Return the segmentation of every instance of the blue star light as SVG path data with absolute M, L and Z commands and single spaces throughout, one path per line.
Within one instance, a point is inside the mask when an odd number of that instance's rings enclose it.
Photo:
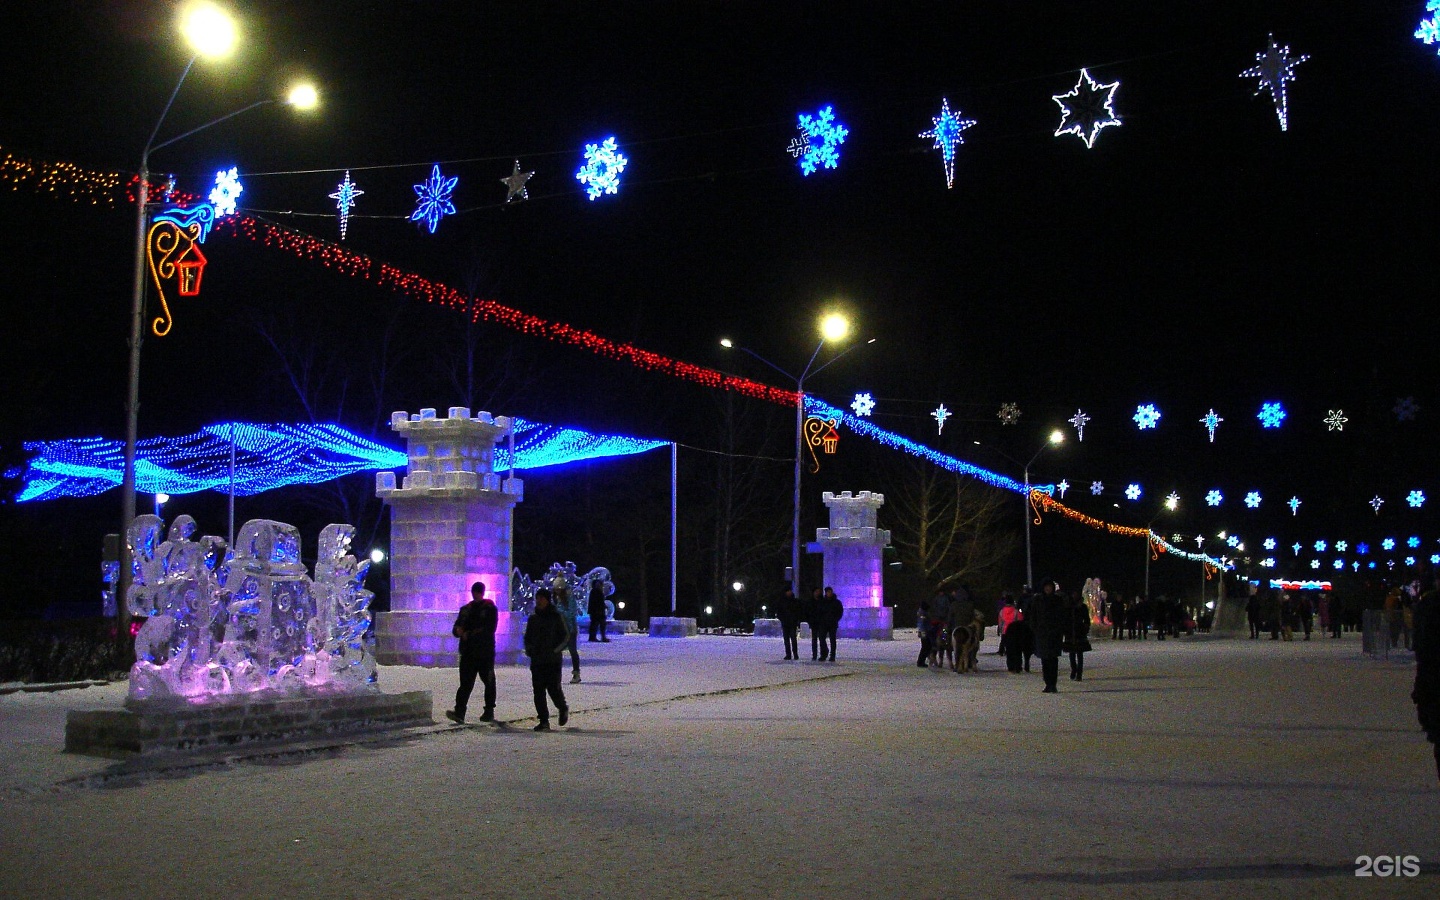
M 1138 500 L 1142 492 L 1140 487 L 1138 484 L 1132 483 L 1125 490 L 1125 496 L 1132 501 Z
M 1210 506 L 1217 506 L 1221 504 L 1223 500 L 1223 494 L 1217 489 L 1211 489 L 1205 496 L 1206 503 Z
M 328 195 L 332 199 L 336 200 L 338 212 L 340 235 L 342 240 L 346 238 L 349 214 L 358 197 L 364 193 L 351 179 L 350 173 L 347 169 L 344 179 L 337 187 L 337 191 Z
M 1219 424 L 1224 421 L 1212 408 L 1208 412 L 1200 421 L 1204 426 L 1208 433 L 1210 442 L 1214 442 L 1215 432 Z
M 1093 481 L 1090 487 L 1090 494 L 1097 496 L 1102 494 L 1104 490 L 1103 482 L 1098 481 Z
M 628 163 L 628 158 L 619 153 L 615 137 L 609 136 L 599 144 L 586 143 L 584 157 L 585 163 L 576 173 L 575 178 L 585 186 L 588 199 L 592 201 L 603 194 L 617 194 L 621 174 Z
M 1062 481 L 1057 484 L 1057 489 L 1062 499 L 1064 498 L 1065 492 L 1071 487 L 1066 480 L 1062 479 Z
M 799 166 L 806 177 L 821 167 L 832 169 L 838 168 L 839 147 L 845 140 L 849 132 L 842 124 L 836 121 L 832 106 L 827 106 L 814 116 L 798 114 L 798 127 L 811 146 L 799 156 Z
M 1051 97 L 1063 110 L 1062 120 L 1055 133 L 1057 137 L 1066 134 L 1075 134 L 1085 142 L 1087 148 L 1091 148 L 1097 135 L 1102 128 L 1121 124 L 1112 107 L 1113 96 L 1120 83 L 1100 84 L 1093 80 L 1086 69 L 1082 68 L 1079 79 L 1071 92 Z
M 1297 497 L 1293 496 L 1287 503 L 1292 512 L 1292 516 L 1298 515 L 1298 509 L 1302 502 Z
M 1137 407 L 1136 413 L 1132 418 L 1137 424 L 1140 430 L 1154 429 L 1161 415 L 1160 411 L 1152 404 L 1146 404 Z
M 223 217 L 235 214 L 237 207 L 236 201 L 244 189 L 239 180 L 237 166 L 217 172 L 214 187 L 209 194 L 208 198 L 214 207 L 216 217 Z
M 1407 497 L 1407 501 L 1412 508 L 1418 508 L 1422 506 L 1426 499 L 1422 490 L 1412 490 Z
M 1292 545 L 1292 550 L 1297 557 L 1302 545 L 1298 542 Z
M 1282 131 L 1286 131 L 1288 127 L 1288 103 L 1285 83 L 1295 80 L 1294 68 L 1308 59 L 1308 54 L 1291 59 L 1289 46 L 1279 48 L 1271 34 L 1268 49 L 1256 55 L 1257 65 L 1240 73 L 1241 78 L 1258 78 L 1259 84 L 1256 90 L 1256 96 L 1263 90 L 1268 90 L 1272 98 Z
M 937 434 L 943 434 L 943 428 L 945 421 L 953 414 L 941 403 L 936 410 L 932 411 L 931 416 L 936 419 L 938 427 Z
M 1427 45 L 1440 44 L 1440 0 L 1428 0 L 1425 11 L 1436 14 L 1428 18 L 1422 19 L 1414 33 L 1414 37 L 1420 40 Z M 1437 48 L 1437 53 L 1440 53 L 1440 48 Z
M 1245 495 L 1244 502 L 1246 507 L 1252 509 L 1257 508 L 1261 503 L 1261 494 L 1257 491 L 1250 491 Z
M 948 188 L 953 188 L 955 147 L 963 142 L 962 132 L 975 124 L 975 120 L 963 119 L 949 110 L 948 99 L 942 97 L 942 109 L 940 115 L 932 118 L 934 127 L 930 130 L 919 134 L 919 138 L 934 138 L 934 148 L 941 151 Z
M 869 417 L 875 408 L 875 402 L 870 393 L 857 393 L 851 405 L 852 410 L 859 416 L 864 417 Z
M 1278 428 L 1287 414 L 1279 402 L 1264 402 L 1260 411 L 1257 416 L 1264 428 Z
M 438 164 L 434 164 L 429 180 L 413 186 L 417 197 L 417 207 L 410 217 L 410 221 L 423 222 L 428 226 L 430 233 L 434 234 L 443 215 L 456 214 L 456 209 L 450 197 L 458 182 L 458 176 L 446 178 L 442 175 Z

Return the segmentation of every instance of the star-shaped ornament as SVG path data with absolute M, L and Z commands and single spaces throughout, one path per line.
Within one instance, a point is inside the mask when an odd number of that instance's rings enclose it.
M 506 205 L 516 200 L 521 201 L 528 200 L 528 191 L 525 185 L 533 175 L 535 171 L 522 172 L 518 160 L 515 160 L 511 175 L 498 180 L 507 186 Z
M 1343 416 L 1343 410 L 1329 410 L 1329 415 L 1323 420 L 1327 425 L 1327 431 L 1343 431 L 1344 426 L 1348 421 L 1348 417 Z
M 1063 500 L 1065 493 L 1069 488 L 1070 486 L 1066 480 L 1062 479 L 1062 481 L 1058 483 L 1057 488 Z
M 1078 440 L 1083 441 L 1083 434 L 1085 426 L 1092 418 L 1078 408 L 1076 414 L 1068 420 L 1077 429 L 1077 436 Z
M 953 414 L 941 403 L 936 410 L 932 411 L 931 416 L 937 420 L 937 434 L 943 434 L 943 427 L 946 420 Z
M 1308 54 L 1291 59 L 1289 46 L 1279 48 L 1271 34 L 1268 49 L 1256 55 L 1257 65 L 1242 72 L 1240 78 L 1258 78 L 1257 96 L 1262 90 L 1268 91 L 1272 98 L 1282 132 L 1288 129 L 1288 102 L 1285 84 L 1295 80 L 1294 68 L 1308 59 Z
M 933 128 L 917 135 L 921 138 L 931 138 L 934 142 L 934 148 L 941 151 L 948 189 L 953 188 L 954 174 L 955 146 L 964 142 L 961 133 L 975 124 L 975 120 L 963 119 L 951 112 L 948 106 L 948 99 L 942 97 L 942 109 L 939 116 L 932 117 Z
M 328 195 L 332 199 L 336 200 L 339 222 L 340 236 L 343 241 L 346 236 L 351 208 L 355 205 L 356 199 L 365 193 L 351 179 L 350 173 L 347 169 L 344 180 L 337 187 L 337 191 Z
M 1113 96 L 1120 83 L 1099 84 L 1082 68 L 1079 81 L 1069 93 L 1051 96 L 1063 111 L 1062 120 L 1055 133 L 1057 137 L 1066 134 L 1074 134 L 1082 139 L 1088 148 L 1093 147 L 1093 143 L 1101 128 L 1122 124 L 1112 108 Z

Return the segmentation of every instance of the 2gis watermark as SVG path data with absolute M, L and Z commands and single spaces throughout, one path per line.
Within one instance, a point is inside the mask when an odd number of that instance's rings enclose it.
M 1362 855 L 1355 858 L 1355 877 L 1414 877 L 1420 875 L 1420 858 L 1415 855 L 1380 855 L 1374 856 Z

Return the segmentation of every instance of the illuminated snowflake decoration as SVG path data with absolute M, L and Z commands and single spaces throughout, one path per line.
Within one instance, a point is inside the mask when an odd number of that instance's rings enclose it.
M 1330 410 L 1328 416 L 1323 420 L 1327 426 L 1327 431 L 1343 431 L 1343 427 L 1349 420 L 1343 414 L 1343 410 Z
M 917 135 L 921 138 L 931 138 L 935 141 L 933 148 L 941 151 L 945 174 L 948 188 L 953 188 L 954 174 L 955 146 L 963 143 L 961 132 L 976 124 L 974 120 L 962 119 L 956 114 L 951 112 L 948 106 L 948 99 L 942 97 L 942 109 L 939 116 L 932 117 L 933 128 Z
M 1308 59 L 1308 54 L 1291 59 L 1289 46 L 1279 48 L 1271 34 L 1268 49 L 1256 55 L 1257 65 L 1240 73 L 1241 78 L 1258 78 L 1259 84 L 1256 90 L 1256 96 L 1263 90 L 1268 91 L 1273 101 L 1282 132 L 1288 130 L 1288 105 L 1286 83 L 1295 80 L 1294 68 Z
M 1298 542 L 1292 545 L 1292 550 L 1294 554 L 1298 556 L 1298 554 L 1302 548 L 1302 545 Z
M 1412 536 L 1407 539 L 1407 547 L 1414 549 L 1419 547 L 1421 542 L 1419 536 Z
M 1435 14 L 1428 18 L 1422 19 L 1414 33 L 1414 37 L 1427 45 L 1433 45 L 1440 44 L 1440 0 L 1427 0 L 1426 11 Z M 1440 47 L 1437 47 L 1437 53 L 1440 53 Z
M 1154 429 L 1161 415 L 1160 411 L 1152 404 L 1146 404 L 1137 407 L 1137 410 L 1132 419 L 1137 423 L 1139 430 Z
M 1205 496 L 1206 503 L 1210 506 L 1219 506 L 1223 501 L 1223 494 L 1217 489 L 1211 489 Z
M 1125 496 L 1132 501 L 1138 500 L 1142 493 L 1140 486 L 1138 484 L 1132 483 L 1125 490 Z
M 430 233 L 434 234 L 443 215 L 456 214 L 456 208 L 450 198 L 458 182 L 458 176 L 446 178 L 442 174 L 438 164 L 434 164 L 429 180 L 413 186 L 417 197 L 417 207 L 410 217 L 411 221 L 425 223 Z
M 1407 496 L 1407 503 L 1413 508 L 1418 508 L 1424 505 L 1426 498 L 1422 490 L 1412 490 Z
M 1093 481 L 1090 487 L 1090 494 L 1097 496 L 1103 494 L 1104 488 L 1103 483 L 1099 481 Z
M 1171 536 L 1171 541 L 1178 544 L 1180 542 L 1184 540 L 1184 535 L 1177 533 L 1173 533 Z
M 1433 565 L 1440 565 L 1440 554 L 1432 554 L 1429 559 L 1429 562 Z
M 343 181 L 337 185 L 337 191 L 328 195 L 330 199 L 335 199 L 338 215 L 340 236 L 343 241 L 346 237 L 350 212 L 358 197 L 364 194 L 364 191 L 358 188 L 351 179 L 350 172 L 347 170 Z
M 1076 414 L 1067 421 L 1076 428 L 1078 440 L 1083 441 L 1083 434 L 1085 426 L 1092 418 L 1078 408 Z
M 1245 495 L 1244 502 L 1247 508 L 1254 509 L 1260 506 L 1262 499 L 1259 491 L 1250 491 Z
M 1356 550 L 1357 554 L 1362 555 L 1368 554 L 1370 548 L 1367 543 L 1362 542 L 1357 545 Z
M 875 402 L 870 393 L 857 393 L 850 406 L 857 416 L 864 417 L 869 417 L 875 408 Z
M 1319 560 L 1313 559 L 1310 562 L 1310 567 L 1313 569 L 1319 569 L 1321 564 L 1320 564 Z
M 1342 540 L 1336 542 L 1335 546 L 1336 552 L 1346 552 L 1348 549 L 1348 542 Z
M 237 200 L 244 189 L 239 179 L 237 166 L 217 172 L 215 179 L 215 185 L 208 195 L 208 199 L 214 207 L 216 217 L 219 218 L 235 214 L 237 210 Z
M 1377 516 L 1381 507 L 1385 501 L 1377 495 L 1368 502 L 1374 511 Z
M 937 422 L 938 429 L 936 434 L 943 434 L 943 429 L 945 422 L 952 414 L 942 403 L 938 406 L 936 410 L 932 411 L 931 415 Z
M 786 151 L 794 158 L 798 159 L 801 155 L 809 152 L 811 146 L 807 135 L 801 135 L 792 139 Z
M 1415 564 L 1415 558 L 1412 556 L 1406 556 L 1404 560 L 1405 565 L 1413 567 Z
M 1207 430 L 1210 442 L 1214 442 L 1216 429 L 1220 423 L 1224 421 L 1212 408 L 1199 421 Z
M 575 178 L 585 186 L 587 198 L 592 201 L 604 194 L 617 194 L 621 176 L 628 163 L 628 159 L 619 152 L 615 137 L 609 136 L 599 144 L 586 143 L 584 154 L 584 164 L 576 173 Z
M 1164 503 L 1167 509 L 1172 510 L 1172 511 L 1178 507 L 1180 500 L 1179 494 L 1173 491 L 1168 495 L 1166 497 Z
M 1115 115 L 1112 104 L 1119 81 L 1108 84 L 1098 84 L 1083 67 L 1079 79 L 1071 92 L 1051 97 L 1062 110 L 1062 120 L 1055 133 L 1056 137 L 1068 134 L 1074 134 L 1082 139 L 1088 148 L 1092 148 L 1099 131 L 1105 127 L 1121 125 L 1121 120 Z
M 1394 549 L 1396 544 L 1395 540 L 1392 538 L 1386 538 L 1382 540 L 1382 549 L 1386 551 L 1390 551 Z
M 1274 550 L 1277 544 L 1276 540 L 1273 538 L 1266 538 L 1263 542 L 1264 549 L 1269 550 Z
M 1287 503 L 1292 512 L 1292 516 L 1298 515 L 1298 509 L 1302 502 L 1297 497 L 1293 496 Z
M 1003 425 L 1013 425 L 1017 423 L 1022 414 L 1016 403 L 1004 403 L 997 413 L 997 416 Z
M 1060 496 L 1063 500 L 1066 491 L 1071 487 L 1066 480 L 1062 479 L 1057 486 Z
M 1398 421 L 1413 421 L 1417 415 L 1420 407 L 1413 396 L 1398 399 L 1396 405 L 1391 409 L 1396 415 Z
M 803 175 L 808 176 L 820 168 L 834 169 L 838 167 L 839 148 L 849 134 L 848 130 L 836 120 L 832 106 L 827 106 L 814 116 L 799 114 L 798 127 L 809 143 L 809 148 L 799 156 L 799 164 Z
M 1337 559 L 1333 562 L 1333 567 L 1337 570 L 1343 570 L 1345 564 L 1343 559 Z
M 1261 560 L 1259 564 L 1261 567 L 1270 568 L 1274 568 L 1276 565 L 1276 560 L 1272 557 L 1268 557 Z
M 1328 544 L 1323 540 L 1319 540 L 1314 543 L 1314 548 L 1316 552 L 1322 553 L 1326 551 Z
M 1264 402 L 1257 416 L 1264 428 L 1278 428 L 1287 415 L 1280 402 Z
M 1238 548 L 1240 541 L 1239 536 L 1231 535 L 1226 540 L 1227 545 L 1233 548 Z

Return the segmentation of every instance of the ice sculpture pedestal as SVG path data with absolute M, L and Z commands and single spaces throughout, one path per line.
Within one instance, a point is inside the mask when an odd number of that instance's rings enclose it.
M 685 617 L 653 617 L 649 619 L 648 635 L 652 637 L 672 638 L 676 636 L 680 638 L 698 636 L 697 619 Z
M 377 472 L 376 493 L 391 507 L 391 611 L 376 614 L 377 661 L 382 665 L 458 666 L 458 642 L 450 633 L 459 607 L 471 599 L 470 584 L 481 580 L 500 613 L 496 637 L 496 664 L 522 663 L 523 615 L 511 611 L 513 507 L 523 499 L 523 483 L 517 478 L 503 479 L 494 472 L 494 444 L 511 431 L 510 419 L 481 412 L 472 419 L 469 408 L 451 407 L 448 418 L 437 418 L 434 409 L 424 409 L 417 415 L 395 412 L 390 426 L 407 440 L 408 472 L 397 488 L 395 472 Z
M 844 607 L 844 614 L 838 628 L 838 637 L 873 640 L 893 640 L 893 610 L 883 603 L 883 550 L 890 542 L 890 531 L 876 527 L 878 509 L 884 502 L 883 494 L 861 491 L 854 495 L 848 490 L 838 495 L 826 491 L 821 498 L 830 510 L 830 527 L 817 529 L 817 541 L 823 551 L 823 585 L 834 588 Z
M 385 695 L 377 690 L 359 693 L 308 694 L 290 697 L 237 696 L 196 704 L 180 700 L 132 702 L 125 709 L 67 712 L 65 752 L 119 759 L 170 754 L 192 754 L 273 746 L 328 739 L 349 739 L 361 734 L 432 725 L 432 696 L 428 690 Z
M 779 619 L 771 618 L 758 618 L 753 620 L 753 636 L 758 637 L 783 637 L 783 629 Z

